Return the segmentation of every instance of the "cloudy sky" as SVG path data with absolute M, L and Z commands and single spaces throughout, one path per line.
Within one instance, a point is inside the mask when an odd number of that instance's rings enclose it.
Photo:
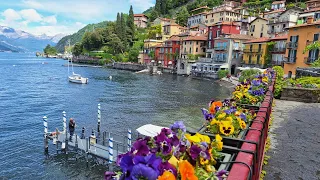
M 61 33 L 66 34 L 70 34 L 76 32 L 87 24 L 100 22 L 106 20 L 115 20 L 117 12 L 121 12 L 128 13 L 131 4 L 133 7 L 134 13 L 140 13 L 145 10 L 154 5 L 155 0 L 0 0 L 0 25 L 4 26 L 8 26 L 16 29 L 20 29 L 36 35 L 46 34 L 49 35 L 53 35 Z

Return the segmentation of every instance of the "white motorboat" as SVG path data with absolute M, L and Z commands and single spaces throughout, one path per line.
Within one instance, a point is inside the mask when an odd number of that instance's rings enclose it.
M 88 78 L 83 77 L 79 74 L 74 73 L 72 60 L 72 56 L 70 55 L 66 56 L 68 57 L 68 75 L 69 82 L 81 84 L 87 84 L 88 82 Z M 69 65 L 70 64 L 71 64 L 72 71 L 72 75 L 69 76 Z M 69 48 L 70 46 L 70 41 L 69 43 Z M 69 63 L 69 60 L 71 62 Z

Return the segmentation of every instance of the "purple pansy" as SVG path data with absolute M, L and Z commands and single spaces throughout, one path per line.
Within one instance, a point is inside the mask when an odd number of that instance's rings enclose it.
M 103 179 L 108 180 L 114 180 L 115 178 L 113 177 L 117 174 L 114 172 L 107 171 L 106 173 L 105 171 L 105 177 L 104 175 L 105 178 Z
M 190 154 L 193 160 L 197 159 L 200 154 L 201 150 L 202 151 L 200 147 L 196 145 L 192 145 L 190 149 Z
M 183 122 L 184 121 L 176 121 L 172 126 L 171 124 L 170 128 L 173 132 L 178 133 L 178 131 L 179 129 L 184 132 L 186 132 L 186 127 Z
M 208 112 L 209 111 L 203 108 L 201 110 L 203 115 L 205 119 L 205 120 L 210 121 L 213 119 L 213 115 Z
M 159 169 L 158 168 L 162 161 L 162 159 L 157 157 L 156 156 L 155 154 L 151 154 L 147 156 L 135 156 L 133 159 L 134 164 L 135 164 L 132 169 L 132 171 L 130 175 L 132 179 L 137 180 L 141 178 L 144 178 L 152 180 L 156 180 L 160 173 Z
M 246 115 L 243 113 L 241 113 L 240 116 L 241 119 L 245 121 L 246 121 Z
M 131 153 L 135 155 L 147 155 L 151 152 L 150 151 L 147 144 L 147 140 L 143 139 L 140 139 L 136 141 L 133 145 L 131 149 Z
M 177 177 L 177 169 L 167 161 L 166 162 L 162 162 L 159 167 L 160 173 L 161 174 L 165 173 L 163 172 L 165 171 L 169 171 L 173 174 L 174 174 L 175 177 Z
M 223 180 L 223 177 L 222 176 L 226 174 L 228 171 L 224 170 L 221 170 L 217 172 L 216 175 L 217 176 L 219 180 Z

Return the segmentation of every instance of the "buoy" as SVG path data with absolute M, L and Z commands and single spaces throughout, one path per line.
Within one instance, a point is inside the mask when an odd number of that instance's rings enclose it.
M 112 80 L 112 76 L 109 76 L 109 79 Z
M 15 67 L 17 65 L 12 65 Z

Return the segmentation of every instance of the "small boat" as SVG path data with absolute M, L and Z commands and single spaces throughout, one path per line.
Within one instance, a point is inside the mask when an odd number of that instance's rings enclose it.
M 72 60 L 72 56 L 70 55 L 66 56 L 68 57 L 68 76 L 69 82 L 81 84 L 88 84 L 88 78 L 83 77 L 79 74 L 74 73 Z M 69 65 L 71 63 L 72 73 L 73 74 L 69 76 Z M 70 40 L 69 42 L 69 48 L 70 46 Z
M 81 84 L 87 84 L 88 82 L 88 78 L 81 77 L 81 75 L 77 74 L 75 74 L 74 71 L 72 75 L 68 77 L 70 82 Z

